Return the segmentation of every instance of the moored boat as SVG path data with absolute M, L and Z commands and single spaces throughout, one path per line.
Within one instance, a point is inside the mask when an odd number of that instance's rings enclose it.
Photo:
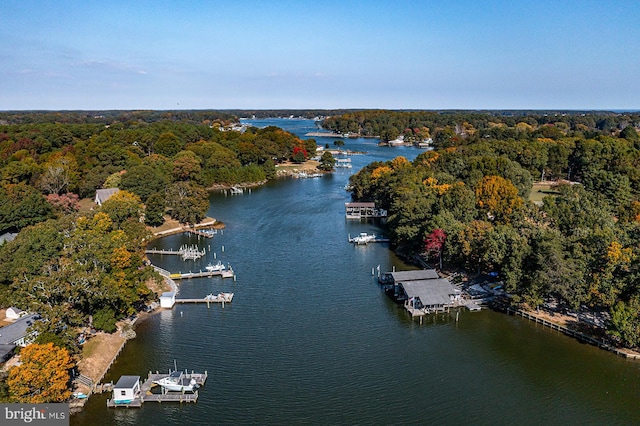
M 154 381 L 155 384 L 160 385 L 163 389 L 167 391 L 184 392 L 192 392 L 200 388 L 195 379 L 191 378 L 185 377 L 184 373 L 180 371 L 170 371 L 168 376 L 162 378 Z
M 214 265 L 210 263 L 204 268 L 209 272 L 217 272 L 225 270 L 226 268 L 222 263 L 221 261 L 218 261 L 218 263 Z

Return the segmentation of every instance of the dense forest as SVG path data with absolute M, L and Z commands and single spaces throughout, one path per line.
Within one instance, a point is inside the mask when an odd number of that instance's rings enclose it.
M 315 154 L 315 140 L 304 141 L 276 127 L 258 128 L 237 126 L 237 117 L 229 113 L 214 111 L 121 111 L 73 112 L 5 112 L 0 114 L 0 235 L 15 235 L 15 239 L 0 245 L 0 307 L 17 306 L 26 311 L 39 313 L 43 320 L 36 323 L 39 344 L 54 343 L 74 354 L 79 350 L 76 341 L 81 328 L 90 325 L 98 330 L 113 331 L 118 320 L 135 313 L 156 297 L 150 288 L 158 288 L 159 276 L 145 263 L 144 250 L 151 236 L 147 226 L 158 226 L 169 216 L 184 224 L 196 223 L 204 217 L 209 207 L 208 189 L 219 186 L 263 182 L 276 177 L 275 165 L 284 161 L 300 162 Z M 121 190 L 99 206 L 92 203 L 99 188 L 117 188 Z
M 455 113 L 449 114 L 370 111 L 326 119 L 330 128 L 339 131 L 362 131 L 391 135 L 402 129 L 406 133 L 415 131 L 405 125 L 429 127 L 425 131 L 434 133 L 435 150 L 422 153 L 412 163 L 401 157 L 385 163 L 372 163 L 351 178 L 352 195 L 355 200 L 371 200 L 389 211 L 388 225 L 395 249 L 406 254 L 421 253 L 436 265 L 442 262 L 445 268 L 463 268 L 474 273 L 496 271 L 513 297 L 512 302 L 537 307 L 550 297 L 573 308 L 583 306 L 610 313 L 609 334 L 625 344 L 634 347 L 640 345 L 640 268 L 638 264 L 640 233 L 640 140 L 637 129 L 640 124 L 640 116 L 609 113 L 505 116 L 477 113 Z M 543 196 L 536 200 L 532 191 Z
M 322 123 L 323 127 L 338 133 L 367 137 L 377 137 L 384 141 L 392 140 L 402 135 L 408 140 L 431 138 L 442 146 L 455 145 L 460 138 L 469 141 L 480 139 L 502 140 L 507 139 L 527 140 L 532 138 L 543 137 L 557 138 L 561 136 L 581 135 L 587 138 L 602 134 L 614 134 L 631 124 L 637 125 L 640 120 L 640 113 L 622 114 L 604 111 L 589 112 L 569 111 L 402 111 L 367 110 L 369 111 L 354 111 L 343 114 L 326 117 Z

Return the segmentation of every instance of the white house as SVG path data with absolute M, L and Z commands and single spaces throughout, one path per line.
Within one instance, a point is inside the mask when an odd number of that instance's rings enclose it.
M 169 308 L 169 309 L 173 307 L 175 303 L 175 292 L 164 292 L 160 297 L 160 307 L 163 308 Z
M 130 404 L 140 393 L 140 376 L 126 375 L 120 377 L 120 378 L 113 388 L 113 403 L 118 404 Z
M 115 194 L 119 192 L 119 188 L 107 188 L 105 189 L 100 189 L 96 190 L 96 192 L 95 203 L 101 206 L 104 201 L 105 201 Z
M 8 320 L 15 320 L 27 314 L 28 313 L 16 307 L 11 307 L 6 310 L 6 311 L 5 315 Z

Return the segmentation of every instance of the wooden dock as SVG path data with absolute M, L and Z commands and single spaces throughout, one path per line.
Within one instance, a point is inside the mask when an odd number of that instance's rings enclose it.
M 208 238 L 213 238 L 216 233 L 217 235 L 217 230 L 213 229 L 199 229 L 183 228 L 186 232 L 191 234 Z
M 187 298 L 175 299 L 175 303 L 205 303 L 209 306 L 209 303 L 221 303 L 224 308 L 224 304 L 232 302 L 235 293 L 220 293 L 216 295 L 210 294 L 202 298 Z
M 233 269 L 229 268 L 228 270 L 208 271 L 191 272 L 183 273 L 173 273 L 168 276 L 174 280 L 179 280 L 193 278 L 212 277 L 216 276 L 220 276 L 223 278 L 234 278 L 235 276 Z
M 505 312 L 511 315 L 517 315 L 563 333 L 578 340 L 612 352 L 622 357 L 634 359 L 640 359 L 640 355 L 613 346 L 605 341 L 596 339 L 592 337 L 572 329 L 546 320 L 533 314 L 517 309 L 506 307 Z
M 145 250 L 146 255 L 147 254 L 174 255 L 178 255 L 182 257 L 183 260 L 196 260 L 202 257 L 206 254 L 205 250 L 200 250 L 195 246 L 182 246 L 179 250 L 167 249 L 149 249 Z
M 168 373 L 160 373 L 156 371 L 155 373 L 149 372 L 149 377 L 140 385 L 140 394 L 135 397 L 132 401 L 128 403 L 118 404 L 114 403 L 112 399 L 107 399 L 107 407 L 114 408 L 118 407 L 133 408 L 140 408 L 144 402 L 165 402 L 194 403 L 198 401 L 199 391 L 189 392 L 179 392 L 163 391 L 160 393 L 153 393 L 152 388 L 159 386 L 153 382 L 168 376 Z M 186 380 L 194 379 L 199 386 L 203 386 L 208 376 L 207 370 L 203 373 L 185 372 L 184 376 Z

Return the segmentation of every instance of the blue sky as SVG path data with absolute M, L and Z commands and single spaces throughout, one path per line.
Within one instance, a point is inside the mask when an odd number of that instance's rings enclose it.
M 239 1 L 64 1 L 0 0 L 0 110 L 47 109 L 180 109 L 363 108 L 422 109 L 640 109 L 640 0 L 493 1 L 447 0 L 341 1 Z

